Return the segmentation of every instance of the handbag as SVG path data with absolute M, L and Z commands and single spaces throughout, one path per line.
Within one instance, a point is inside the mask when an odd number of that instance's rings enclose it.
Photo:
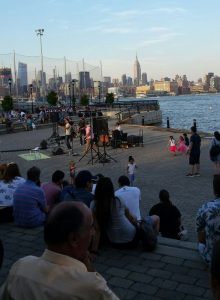
M 139 230 L 140 238 L 142 241 L 142 243 L 144 250 L 149 251 L 149 252 L 155 250 L 157 243 L 157 235 L 153 227 L 150 223 L 145 220 L 141 220 L 139 224 Z
M 220 146 L 215 143 L 215 140 L 214 142 L 214 146 L 213 144 L 210 150 L 210 157 L 215 157 L 220 154 Z

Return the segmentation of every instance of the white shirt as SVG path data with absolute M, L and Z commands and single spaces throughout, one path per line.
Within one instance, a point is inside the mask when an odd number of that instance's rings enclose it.
M 136 164 L 134 162 L 133 164 L 129 163 L 128 164 L 128 174 L 130 175 L 134 174 L 135 168 L 136 168 Z
M 136 187 L 124 186 L 115 192 L 115 196 L 119 198 L 121 202 L 125 205 L 133 216 L 137 218 L 137 220 L 141 220 L 140 207 L 141 194 L 140 189 Z
M 0 299 L 33 300 L 75 300 L 87 300 L 91 299 L 98 300 L 119 300 L 117 296 L 109 289 L 103 277 L 98 272 L 88 272 L 86 266 L 79 261 L 68 256 L 51 251 L 45 250 L 41 257 L 29 256 L 23 258 L 17 261 L 12 267 L 5 283 L 0 290 Z
M 71 136 L 71 125 L 68 123 L 66 123 L 65 126 L 65 135 L 69 136 L 70 134 Z

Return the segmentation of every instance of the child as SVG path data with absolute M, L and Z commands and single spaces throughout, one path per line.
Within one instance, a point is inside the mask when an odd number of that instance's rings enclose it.
M 134 181 L 135 177 L 134 172 L 137 167 L 136 163 L 134 162 L 134 158 L 131 156 L 129 156 L 127 168 L 127 171 L 130 182 L 130 186 L 133 186 Z
M 170 152 L 174 154 L 175 157 L 176 154 L 176 143 L 174 138 L 172 137 L 174 136 L 170 136 L 169 143 L 169 148 Z
M 178 142 L 177 150 L 183 154 L 186 154 L 188 150 L 188 148 L 185 144 L 185 142 L 183 136 L 180 136 Z
M 70 161 L 69 165 L 70 179 L 70 183 L 73 184 L 74 184 L 75 180 L 76 166 L 74 161 Z

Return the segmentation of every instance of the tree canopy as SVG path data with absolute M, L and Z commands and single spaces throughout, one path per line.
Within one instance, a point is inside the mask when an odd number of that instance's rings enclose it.
M 80 103 L 82 106 L 87 106 L 89 103 L 89 99 L 88 95 L 85 94 L 81 96 Z
M 47 101 L 50 105 L 55 106 L 57 105 L 58 100 L 58 96 L 56 92 L 52 91 L 50 92 L 49 92 L 46 98 L 47 98 Z
M 5 96 L 2 102 L 2 107 L 3 111 L 8 112 L 12 110 L 13 108 L 13 100 L 11 96 L 7 95 L 8 96 Z
M 106 104 L 113 104 L 114 102 L 114 94 L 112 93 L 107 93 L 106 96 L 106 102 L 105 100 Z

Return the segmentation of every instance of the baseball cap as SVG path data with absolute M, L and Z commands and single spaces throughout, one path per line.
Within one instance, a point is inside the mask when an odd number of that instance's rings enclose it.
M 77 175 L 75 179 L 75 183 L 76 187 L 81 188 L 85 188 L 88 181 L 92 181 L 96 179 L 96 176 L 93 176 L 90 171 L 86 170 L 81 170 L 83 171 L 80 171 Z

